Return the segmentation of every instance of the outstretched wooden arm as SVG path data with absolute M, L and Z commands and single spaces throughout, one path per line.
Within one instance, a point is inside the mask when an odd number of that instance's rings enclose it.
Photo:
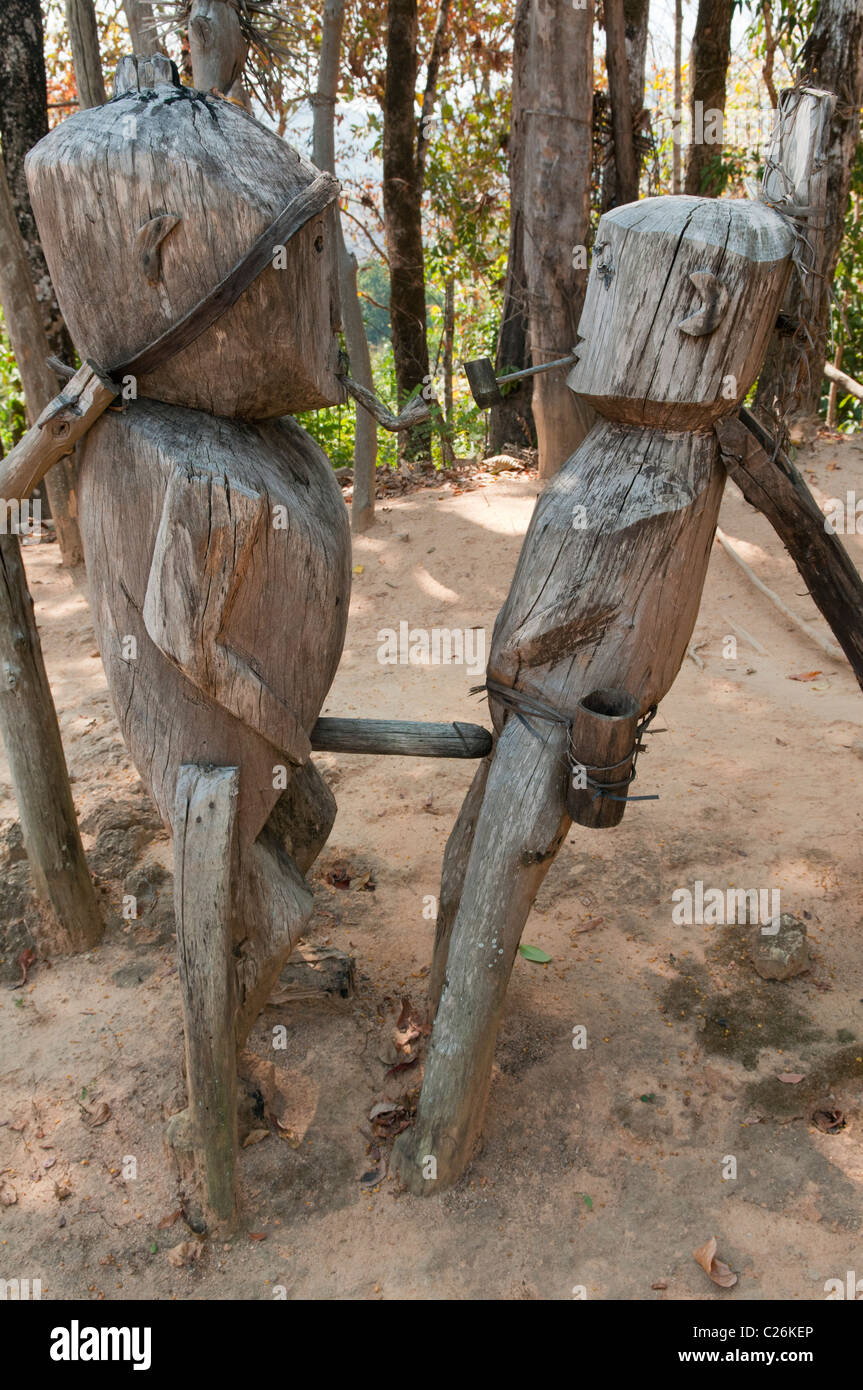
M 766 516 L 789 552 L 812 597 L 845 652 L 859 683 L 863 688 L 863 580 L 837 535 L 826 527 L 824 515 L 797 469 L 781 450 L 774 454 L 772 438 L 749 411 L 741 409 L 739 417 L 727 417 L 714 425 L 724 465 L 748 502 Z

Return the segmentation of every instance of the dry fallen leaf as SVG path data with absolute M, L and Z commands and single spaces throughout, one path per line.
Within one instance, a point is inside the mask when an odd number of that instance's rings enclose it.
M 30 967 L 36 960 L 36 954 L 31 948 L 25 948 L 19 955 L 16 962 L 22 973 L 22 977 L 19 982 L 19 987 L 25 985 L 27 978 L 27 973 Z
M 185 1240 L 167 1252 L 167 1257 L 170 1264 L 177 1268 L 182 1268 L 194 1263 L 199 1259 L 202 1249 L 200 1243 Z
M 82 1117 L 83 1121 L 88 1128 L 93 1128 L 98 1127 L 105 1123 L 110 1117 L 112 1112 L 107 1103 L 103 1101 L 95 1110 L 89 1110 L 82 1106 Z
M 660 1279 L 651 1284 L 651 1290 L 665 1290 L 669 1287 L 666 1279 Z
M 794 1073 L 785 1073 L 781 1074 L 778 1074 L 777 1079 L 781 1082 L 789 1084 L 794 1084 L 798 1083 L 804 1079 L 804 1074 Z
M 846 1127 L 846 1117 L 843 1111 L 831 1108 L 818 1108 L 813 1112 L 811 1119 L 819 1131 L 829 1134 L 836 1134 Z
M 581 923 L 571 930 L 578 934 L 591 931 L 603 924 L 604 920 L 602 917 L 596 917 Z
M 819 669 L 794 675 L 789 675 L 788 679 L 801 682 L 807 682 L 815 679 L 823 673 Z
M 719 1286 L 725 1288 L 733 1287 L 738 1281 L 738 1276 L 723 1262 L 715 1257 L 717 1243 L 715 1238 L 711 1238 L 704 1246 L 697 1249 L 693 1252 L 693 1256 L 697 1262 L 705 1271 L 713 1282 Z
M 261 1142 L 270 1136 L 270 1131 L 267 1129 L 256 1129 L 249 1132 L 243 1141 L 242 1146 L 244 1148 L 252 1146 Z
M 386 1071 L 385 1076 L 389 1076 L 397 1074 L 415 1065 L 418 1060 L 418 1054 L 404 1061 L 392 1066 Z
M 267 1238 L 267 1234 L 258 1232 L 249 1232 L 249 1238 L 254 1241 L 265 1241 Z
M 182 1211 L 178 1209 L 173 1212 L 163 1217 L 158 1223 L 158 1229 L 166 1229 L 173 1225 L 182 1215 Z

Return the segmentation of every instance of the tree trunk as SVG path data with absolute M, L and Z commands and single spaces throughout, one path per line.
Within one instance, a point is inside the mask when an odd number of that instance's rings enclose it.
M 674 63 L 674 105 L 672 129 L 672 195 L 679 195 L 682 190 L 681 168 L 682 164 L 681 142 L 682 138 L 682 8 L 683 0 L 675 0 Z
M 524 215 L 524 254 L 529 346 L 533 366 L 569 355 L 575 343 L 587 277 L 585 249 L 588 241 L 592 144 L 593 6 L 580 9 L 543 0 L 530 0 L 525 84 Z M 533 411 L 537 429 L 540 477 L 549 478 L 575 450 L 588 430 L 588 415 L 567 386 L 564 368 L 534 378 Z
M 66 20 L 72 49 L 73 65 L 80 110 L 104 104 L 107 99 L 102 69 L 97 20 L 93 0 L 65 0 Z
M 390 269 L 390 311 L 398 400 L 400 407 L 416 388 L 427 383 L 429 376 L 420 183 L 418 177 L 418 129 L 415 110 L 417 71 L 417 0 L 387 0 L 387 55 L 383 117 L 383 195 L 387 247 Z M 408 431 L 402 445 L 406 456 L 416 457 L 428 452 L 429 431 L 427 426 Z
M 143 0 L 123 0 L 123 8 L 128 26 L 133 53 L 137 56 L 151 56 L 158 48 L 158 36 L 154 25 L 151 5 Z
M 335 174 L 335 147 L 334 122 L 345 6 L 345 0 L 325 0 L 317 89 L 313 102 L 313 161 L 319 168 Z M 357 287 L 357 258 L 347 250 L 340 217 L 338 227 L 338 274 L 342 323 L 353 377 L 361 385 L 373 391 L 374 385 L 370 354 Z M 355 409 L 354 479 L 352 510 L 352 529 L 356 534 L 367 530 L 374 522 L 377 433 L 376 421 L 358 403 Z
M 754 402 L 761 414 L 773 414 L 774 400 L 784 402 L 791 414 L 808 419 L 817 414 L 821 393 L 823 363 L 827 355 L 830 291 L 844 230 L 853 164 L 860 132 L 859 110 L 863 100 L 863 7 L 858 0 L 822 0 L 813 29 L 803 49 L 797 77 L 806 84 L 832 91 L 838 98 L 827 147 L 827 208 L 812 275 L 817 292 L 808 308 L 808 333 L 784 334 L 777 329 L 772 338 Z M 784 314 L 800 311 L 804 291 L 798 278 L 792 282 L 793 301 L 785 303 Z M 791 385 L 797 372 L 796 390 Z
M 8 185 L 15 217 L 23 242 L 43 330 L 49 345 L 48 351 L 71 364 L 75 353 L 58 307 L 42 251 L 27 190 L 24 168 L 25 153 L 48 131 L 47 99 L 40 0 L 5 0 L 0 7 L 0 138 Z M 64 565 L 80 564 L 83 555 L 76 517 L 78 460 L 72 459 L 59 463 L 46 478 L 44 485 Z M 52 388 L 47 399 L 54 396 L 58 382 L 52 376 Z
M 716 162 L 722 151 L 722 134 L 717 113 L 725 113 L 726 83 L 730 58 L 731 28 L 734 0 L 699 0 L 691 57 L 690 107 L 692 126 L 686 173 L 685 192 L 692 195 L 717 196 L 722 192 L 724 180 Z
M 531 0 L 517 0 L 515 20 L 509 147 L 510 232 L 503 308 L 496 352 L 496 375 L 529 367 L 527 300 L 524 261 L 524 177 L 526 82 Z M 492 407 L 488 416 L 490 450 L 492 454 L 500 453 L 506 445 L 529 446 L 535 442 L 536 434 L 531 404 L 533 381 L 529 378 L 507 391 L 501 403 Z
M 622 205 L 636 200 L 638 196 L 638 165 L 636 156 L 633 125 L 633 117 L 641 111 L 633 111 L 631 77 L 628 64 L 626 21 L 623 0 L 604 0 L 606 40 L 606 58 L 614 144 L 614 200 L 609 206 Z
M 98 942 L 103 929 L 81 842 L 56 713 L 47 679 L 17 535 L 0 535 L 0 725 L 31 872 L 38 897 L 56 920 L 56 939 L 45 943 L 46 952 L 57 946 L 68 951 L 86 950 Z

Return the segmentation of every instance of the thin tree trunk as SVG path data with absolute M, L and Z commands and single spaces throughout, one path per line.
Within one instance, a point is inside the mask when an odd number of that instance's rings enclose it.
M 453 443 L 453 364 L 455 321 L 455 290 L 454 277 L 450 275 L 446 279 L 445 290 L 442 365 L 444 385 L 444 456 L 446 464 L 452 464 L 456 458 Z
M 72 49 L 73 65 L 80 110 L 105 104 L 107 99 L 102 69 L 97 20 L 93 0 L 65 0 L 66 20 Z
M 682 0 L 675 0 L 674 76 L 674 108 L 672 128 L 672 195 L 679 195 L 682 190 L 682 153 L 681 149 L 682 127 Z
M 103 929 L 81 842 L 56 713 L 46 674 L 17 535 L 0 535 L 0 725 L 31 872 L 38 897 L 56 919 L 56 930 L 43 949 L 86 950 L 98 941 Z
M 418 178 L 418 127 L 415 110 L 417 71 L 417 0 L 387 0 L 387 54 L 383 118 L 383 195 L 387 248 L 390 270 L 390 311 L 398 400 L 400 407 L 416 388 L 424 386 L 430 377 L 428 350 L 420 185 Z M 427 426 L 410 431 L 402 443 L 406 455 L 415 457 L 427 452 L 429 434 Z
M 802 83 L 833 92 L 838 96 L 827 155 L 827 205 L 823 231 L 817 239 L 817 257 L 811 274 L 816 293 L 807 308 L 809 338 L 802 330 L 793 336 L 774 331 L 754 402 L 761 414 L 773 414 L 776 400 L 793 416 L 809 420 L 817 414 L 822 386 L 822 365 L 826 357 L 829 320 L 829 296 L 844 231 L 852 169 L 860 133 L 859 112 L 863 99 L 863 6 L 859 0 L 822 0 L 811 34 L 803 49 L 797 77 Z M 797 277 L 792 282 L 792 300 L 785 299 L 784 314 L 792 316 L 803 303 L 804 289 Z
M 324 7 L 320 58 L 316 93 L 313 102 L 313 161 L 320 168 L 335 175 L 335 111 L 346 0 L 326 0 Z M 339 220 L 338 268 L 342 323 L 353 377 L 361 385 L 372 391 L 374 386 L 370 354 L 357 287 L 357 258 L 348 251 Z M 377 445 L 377 426 L 372 416 L 357 403 L 355 410 L 354 479 L 352 510 L 352 529 L 356 534 L 367 530 L 374 522 Z
M 524 215 L 524 257 L 531 359 L 534 366 L 568 355 L 575 344 L 588 271 L 575 265 L 575 250 L 585 248 L 588 242 L 592 132 L 593 49 L 593 6 L 577 9 L 569 5 L 549 5 L 546 0 L 530 0 L 525 90 Z M 588 414 L 566 384 L 566 369 L 559 369 L 534 378 L 533 411 L 537 429 L 540 477 L 550 478 L 575 450 L 588 431 Z
M 128 26 L 133 53 L 138 56 L 149 56 L 158 50 L 158 36 L 154 25 L 151 5 L 143 0 L 123 0 L 123 8 Z
M 626 27 L 623 0 L 604 0 L 606 40 L 606 60 L 612 120 L 614 150 L 615 205 L 622 205 L 636 200 L 638 195 L 638 168 L 635 149 L 630 75 L 627 58 Z
M 527 295 L 524 262 L 524 165 L 527 58 L 531 0 L 517 0 L 514 30 L 513 65 L 509 143 L 510 232 L 503 308 L 496 352 L 496 370 L 498 375 L 530 366 L 528 342 Z M 500 453 L 506 445 L 522 446 L 534 444 L 536 436 L 531 401 L 534 382 L 529 378 L 507 391 L 502 402 L 492 407 L 488 414 L 489 448 L 493 454 Z
M 717 196 L 722 192 L 724 179 L 718 169 L 717 160 L 722 151 L 722 133 L 717 112 L 724 114 L 726 99 L 726 83 L 730 58 L 731 28 L 734 0 L 699 0 L 691 57 L 690 104 L 692 126 L 686 171 L 685 192 L 692 195 Z
M 41 323 L 52 354 L 71 364 L 74 357 L 73 346 L 60 314 L 41 247 L 27 189 L 24 167 L 25 155 L 48 131 L 47 95 L 40 0 L 4 0 L 0 7 L 0 132 L 3 160 L 18 228 L 23 239 L 31 280 L 35 290 Z M 43 482 L 64 565 L 74 566 L 83 562 L 83 552 L 76 518 L 77 462 L 73 457 L 57 464 Z M 56 392 L 57 382 L 53 377 L 49 400 Z

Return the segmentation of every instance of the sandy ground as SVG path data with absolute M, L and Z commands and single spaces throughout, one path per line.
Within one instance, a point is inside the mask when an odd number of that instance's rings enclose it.
M 179 1213 L 176 1178 L 162 1148 L 165 1119 L 184 1105 L 181 1017 L 171 920 L 170 845 L 123 747 L 110 707 L 80 581 L 61 569 L 54 546 L 29 549 L 27 563 L 85 840 L 109 924 L 103 946 L 84 958 L 37 960 L 23 989 L 11 989 L 34 922 L 7 768 L 0 762 L 0 818 L 5 818 L 0 999 L 0 1201 L 0 1278 L 42 1278 L 43 1297 L 128 1298 L 570 1299 L 577 1285 L 592 1299 L 824 1298 L 824 1280 L 863 1270 L 863 992 L 860 877 L 861 694 L 845 662 L 831 660 L 769 605 L 716 546 L 694 641 L 702 666 L 688 659 L 662 709 L 637 788 L 661 799 L 634 805 L 613 832 L 572 831 L 545 883 L 523 938 L 553 957 L 545 967 L 518 957 L 499 1041 L 483 1149 L 456 1189 L 424 1200 L 400 1194 L 388 1176 L 370 1190 L 360 1180 L 371 1169 L 369 1109 L 384 1099 L 414 1104 L 423 1063 L 387 1077 L 402 997 L 422 1005 L 434 931 L 427 903 L 437 895 L 442 852 L 473 770 L 468 762 L 321 756 L 340 806 L 332 836 L 314 870 L 318 938 L 357 957 L 357 993 L 349 1002 L 324 996 L 266 1010 L 251 1045 L 285 1071 L 287 1137 L 247 1112 L 242 1127 L 269 1128 L 268 1138 L 240 1152 L 245 1231 L 230 1241 L 197 1240 Z M 373 533 L 355 542 L 355 588 L 345 654 L 324 714 L 488 721 L 464 667 L 379 665 L 379 628 L 491 625 L 507 588 L 537 488 L 531 478 L 507 476 L 465 492 L 449 486 L 385 502 Z M 761 981 L 748 961 L 746 926 L 674 926 L 671 893 L 700 879 L 705 886 L 779 889 L 783 909 L 807 920 L 812 968 L 786 984 Z M 804 616 L 826 630 L 775 535 L 730 487 L 720 523 L 758 573 Z M 824 440 L 800 460 L 820 499 L 863 488 L 863 444 Z M 730 1292 L 714 1288 L 691 1254 L 711 1237 L 740 1280 Z M 820 1104 L 845 1112 L 845 1129 L 821 1133 L 809 1118 Z M 176 1269 L 167 1253 L 193 1240 L 197 1259 Z M 765 650 L 739 639 L 736 659 L 723 653 L 735 623 Z M 121 918 L 122 892 L 137 895 L 139 919 Z M 334 867 L 345 867 L 352 885 L 340 891 L 325 880 Z M 273 1026 L 286 1025 L 287 1048 L 267 1051 Z M 571 1045 L 577 1025 L 587 1027 L 587 1049 Z M 860 536 L 847 543 L 863 559 Z

